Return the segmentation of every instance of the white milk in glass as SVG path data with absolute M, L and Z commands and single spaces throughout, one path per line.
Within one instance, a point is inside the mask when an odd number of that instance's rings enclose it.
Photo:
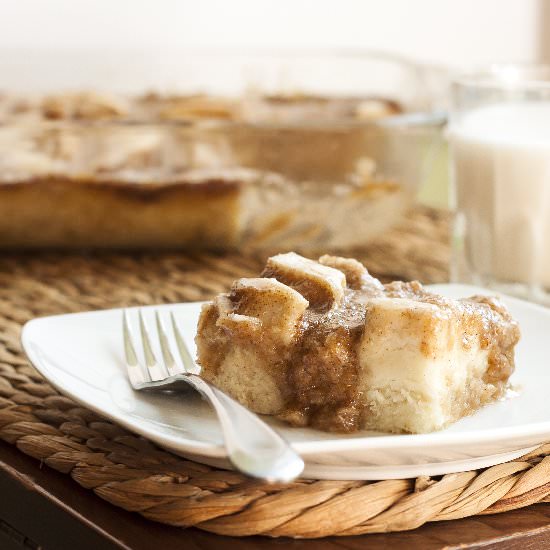
M 453 155 L 453 173 L 457 216 L 455 237 L 461 250 L 455 251 L 460 257 L 457 278 L 462 281 L 488 285 L 499 284 L 523 287 L 528 293 L 550 291 L 550 102 L 519 102 L 498 104 L 469 111 L 453 124 L 449 133 Z

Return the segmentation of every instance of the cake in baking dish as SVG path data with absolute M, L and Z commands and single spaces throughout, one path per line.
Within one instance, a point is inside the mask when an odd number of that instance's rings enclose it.
M 345 248 L 362 244 L 394 224 L 414 201 L 414 187 L 399 174 L 383 172 L 383 152 L 395 151 L 384 133 L 366 131 L 363 122 L 399 113 L 401 108 L 392 101 L 374 98 L 250 97 L 232 98 L 151 94 L 136 96 L 98 94 L 90 91 L 29 98 L 0 93 L 0 247 L 101 247 L 108 248 L 149 247 L 215 249 L 279 250 L 281 246 L 291 249 Z
M 295 426 L 310 426 L 327 431 L 348 432 L 365 429 L 393 432 L 423 433 L 438 430 L 505 395 L 514 366 L 514 348 L 520 337 L 518 325 L 500 301 L 494 297 L 477 296 L 456 300 L 430 292 L 417 282 L 395 282 L 384 285 L 370 275 L 364 266 L 356 260 L 324 255 L 315 262 L 292 252 L 270 257 L 260 278 L 239 278 L 228 293 L 220 295 L 203 307 L 197 332 L 198 359 L 204 377 L 257 413 L 277 416 Z

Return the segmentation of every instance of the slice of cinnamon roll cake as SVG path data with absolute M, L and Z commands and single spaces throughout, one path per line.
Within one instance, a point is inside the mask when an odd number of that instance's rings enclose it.
M 423 433 L 440 429 L 504 395 L 514 368 L 514 348 L 520 337 L 518 325 L 497 298 L 478 296 L 457 300 L 429 292 L 418 282 L 381 284 L 357 260 L 323 255 L 317 262 L 291 252 L 271 257 L 260 277 L 238 279 L 227 294 L 222 294 L 203 306 L 197 333 L 198 359 L 204 377 L 257 413 L 275 415 L 295 426 L 310 426 L 327 431 L 348 432 L 365 429 L 393 432 Z

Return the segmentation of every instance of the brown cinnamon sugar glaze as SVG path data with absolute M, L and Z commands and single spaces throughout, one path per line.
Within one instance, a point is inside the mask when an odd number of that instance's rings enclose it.
M 357 386 L 359 370 L 357 351 L 365 320 L 366 312 L 365 307 L 359 307 L 355 299 L 360 291 L 347 291 L 344 301 L 338 310 L 325 314 L 308 311 L 304 315 L 295 347 L 286 374 L 287 403 L 286 410 L 278 416 L 294 425 L 301 426 L 309 425 L 323 430 L 349 432 L 359 429 L 360 410 L 357 398 Z
M 316 299 L 306 292 L 306 298 L 310 297 L 310 307 L 304 312 L 286 373 L 286 407 L 279 417 L 296 426 L 308 425 L 327 431 L 351 432 L 359 429 L 361 408 L 358 402 L 357 387 L 359 364 L 357 352 L 359 341 L 363 333 L 366 319 L 366 304 L 371 298 L 385 294 L 382 285 L 368 274 L 367 270 L 355 260 L 323 256 L 320 263 L 344 271 L 347 285 L 342 301 L 338 306 Z M 296 286 L 304 292 L 304 282 L 300 280 Z M 264 271 L 263 276 L 277 275 L 268 269 Z M 293 281 L 288 281 L 289 286 L 293 286 Z
M 281 399 L 269 411 L 294 426 L 310 426 L 327 431 L 352 432 L 361 429 L 369 412 L 369 405 L 361 391 L 361 341 L 380 329 L 380 322 L 369 321 L 370 308 L 397 303 L 399 315 L 405 331 L 413 331 L 421 356 L 437 361 L 445 351 L 445 361 L 457 349 L 487 352 L 487 366 L 482 382 L 488 387 L 482 401 L 489 402 L 501 396 L 514 367 L 514 346 L 519 338 L 519 328 L 505 308 L 494 298 L 478 296 L 455 301 L 429 292 L 418 282 L 382 284 L 371 276 L 363 265 L 354 260 L 324 256 L 316 263 L 294 257 L 276 262 L 269 261 L 260 279 L 244 279 L 237 282 L 232 291 L 205 308 L 199 324 L 199 361 L 203 367 L 205 376 L 215 382 L 231 344 L 251 351 L 242 364 L 255 360 L 275 383 Z M 270 308 L 285 311 L 284 325 L 272 331 L 273 320 L 254 322 Z M 473 397 L 472 403 L 461 408 L 456 418 L 477 409 L 482 402 Z M 285 310 L 283 300 L 292 300 L 299 296 L 299 303 Z M 241 395 L 241 400 L 259 412 L 266 411 Z M 470 397 L 466 395 L 463 403 L 470 403 Z M 406 324 L 409 316 L 414 322 Z M 271 294 L 263 292 L 269 287 Z

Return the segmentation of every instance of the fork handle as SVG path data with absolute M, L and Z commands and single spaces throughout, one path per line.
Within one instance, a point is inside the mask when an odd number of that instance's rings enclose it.
M 250 476 L 274 482 L 287 482 L 297 477 L 303 471 L 304 463 L 300 456 L 292 449 L 285 439 L 260 418 L 222 391 L 195 374 L 186 374 L 185 379 L 208 400 L 215 410 L 220 423 L 229 459 L 236 469 Z

